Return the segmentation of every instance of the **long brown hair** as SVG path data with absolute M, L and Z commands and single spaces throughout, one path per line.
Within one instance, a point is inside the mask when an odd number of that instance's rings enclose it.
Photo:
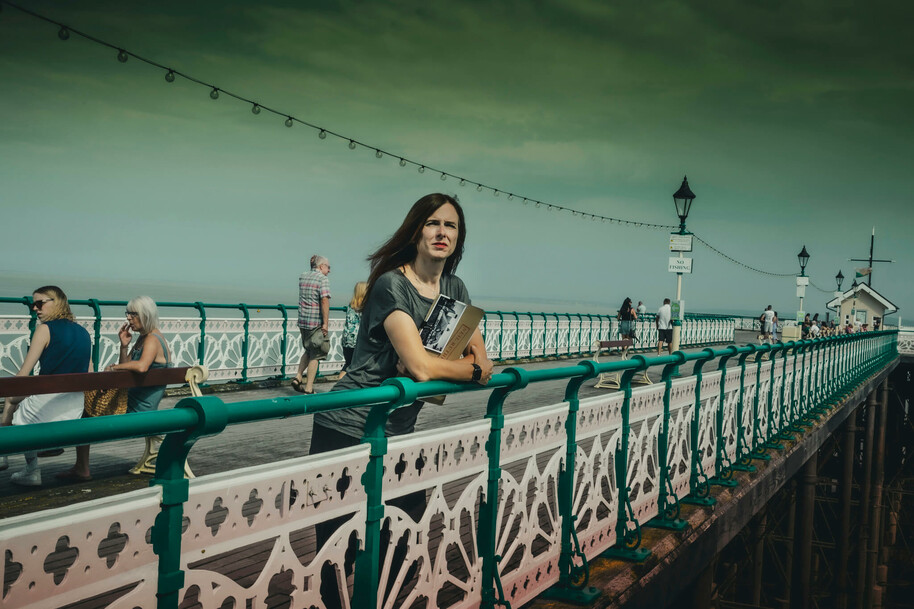
M 385 273 L 414 260 L 417 254 L 416 242 L 421 233 L 425 221 L 441 207 L 446 204 L 452 204 L 458 215 L 458 234 L 454 251 L 445 262 L 443 274 L 449 275 L 454 273 L 462 257 L 467 230 L 463 211 L 456 197 L 438 193 L 433 193 L 420 198 L 412 207 L 396 232 L 367 259 L 370 263 L 370 274 L 368 282 L 368 294 L 370 294 L 378 278 Z
M 54 313 L 48 316 L 45 321 L 50 321 L 58 319 L 66 319 L 75 322 L 75 317 L 70 308 L 67 296 L 59 286 L 47 285 L 34 290 L 32 294 L 37 293 L 45 294 L 54 298 Z

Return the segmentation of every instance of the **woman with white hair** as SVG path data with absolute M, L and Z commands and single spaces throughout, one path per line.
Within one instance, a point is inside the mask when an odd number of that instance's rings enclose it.
M 171 358 L 167 343 L 158 328 L 158 311 L 155 303 L 149 296 L 139 296 L 129 301 L 125 313 L 127 322 L 119 329 L 120 350 L 119 363 L 107 366 L 106 371 L 124 370 L 143 373 L 150 369 L 171 367 Z M 159 386 L 129 388 L 127 399 L 127 413 L 153 411 L 157 409 L 165 391 L 165 385 Z M 86 481 L 91 480 L 89 465 L 89 445 L 77 446 L 77 461 L 71 469 L 56 475 L 58 479 L 74 481 Z M 133 336 L 132 332 L 140 334 L 133 347 L 129 349 Z

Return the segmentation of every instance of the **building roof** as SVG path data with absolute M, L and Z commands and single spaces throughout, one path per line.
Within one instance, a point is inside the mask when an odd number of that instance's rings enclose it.
M 861 283 L 856 286 L 856 288 L 852 287 L 846 291 L 840 296 L 827 303 L 827 308 L 837 308 L 840 304 L 849 299 L 854 297 L 855 292 L 863 292 L 868 294 L 884 306 L 886 315 L 899 311 L 897 307 L 874 289 L 867 284 Z

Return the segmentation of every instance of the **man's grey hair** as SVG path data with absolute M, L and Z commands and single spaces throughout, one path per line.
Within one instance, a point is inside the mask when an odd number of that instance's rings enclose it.
M 310 260 L 311 269 L 316 269 L 320 266 L 324 264 L 329 265 L 329 260 L 325 257 L 318 255 L 313 255 Z
M 141 334 L 147 334 L 158 329 L 159 318 L 156 304 L 151 297 L 145 296 L 140 296 L 128 301 L 127 309 L 136 313 L 141 327 Z

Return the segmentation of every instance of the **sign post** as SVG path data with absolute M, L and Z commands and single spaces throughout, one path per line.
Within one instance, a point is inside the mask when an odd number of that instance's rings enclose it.
M 677 274 L 677 282 L 676 299 L 671 305 L 672 334 L 671 349 L 673 352 L 680 350 L 681 328 L 684 317 L 684 304 L 681 293 L 682 285 L 682 274 L 692 274 L 692 259 L 684 257 L 683 253 L 692 251 L 692 234 L 671 233 L 670 238 L 670 250 L 674 255 L 669 257 L 668 266 L 668 272 Z M 673 374 L 678 377 L 678 365 Z

